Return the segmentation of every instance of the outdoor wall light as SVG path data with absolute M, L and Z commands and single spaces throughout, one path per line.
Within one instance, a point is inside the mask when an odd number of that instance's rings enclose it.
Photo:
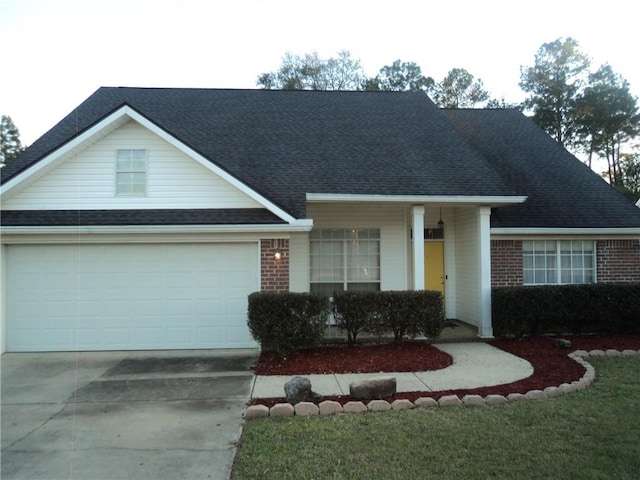
M 437 223 L 438 229 L 442 230 L 444 226 L 444 223 L 442 219 L 442 210 L 440 207 L 440 218 L 438 222 Z
M 274 254 L 274 258 L 276 261 L 280 261 L 282 258 L 282 252 L 278 251 L 277 250 Z

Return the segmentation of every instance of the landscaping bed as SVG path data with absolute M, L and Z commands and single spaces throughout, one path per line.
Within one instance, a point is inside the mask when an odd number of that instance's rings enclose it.
M 461 397 L 468 394 L 476 394 L 482 396 L 493 394 L 506 396 L 511 393 L 525 393 L 531 390 L 542 390 L 547 387 L 579 380 L 585 371 L 581 365 L 568 357 L 568 353 L 575 350 L 612 349 L 621 351 L 627 349 L 640 350 L 640 334 L 624 335 L 568 336 L 572 344 L 570 350 L 563 350 L 554 346 L 554 338 L 545 336 L 516 339 L 498 339 L 487 342 L 492 345 L 526 360 L 533 366 L 534 372 L 530 377 L 508 384 L 471 389 L 439 391 L 402 392 L 385 399 L 390 402 L 397 399 L 407 399 L 413 402 L 420 397 L 440 398 L 445 395 L 457 395 Z M 334 363 L 341 365 L 342 370 L 333 373 L 389 372 L 400 371 L 423 371 L 420 362 L 429 363 L 423 356 L 428 350 L 436 356 L 439 350 L 425 342 L 408 342 L 397 345 L 374 345 L 354 348 L 341 347 L 323 347 L 318 349 L 317 355 L 313 355 L 306 351 L 300 351 L 295 359 L 287 363 L 284 375 L 304 375 L 331 370 L 330 365 Z M 255 371 L 276 371 L 280 368 L 278 360 L 272 357 L 270 365 L 268 356 L 261 356 Z M 285 401 L 282 397 L 275 399 L 255 399 L 250 403 L 270 406 Z M 328 400 L 334 400 L 344 404 L 351 400 L 348 395 L 324 397 Z M 397 365 L 409 365 L 409 369 L 397 370 Z M 387 352 L 375 357 L 377 349 Z M 439 368 L 446 368 L 450 363 L 450 356 L 449 363 Z M 352 350 L 353 356 L 349 355 Z
M 323 374 L 362 373 L 429 371 L 445 368 L 452 364 L 452 359 L 450 355 L 434 347 L 429 342 L 413 341 L 409 341 L 398 344 L 393 343 L 360 345 L 352 347 L 344 345 L 336 345 L 311 348 L 300 350 L 286 357 L 282 358 L 274 352 L 262 352 L 253 369 L 256 375 L 300 375 Z

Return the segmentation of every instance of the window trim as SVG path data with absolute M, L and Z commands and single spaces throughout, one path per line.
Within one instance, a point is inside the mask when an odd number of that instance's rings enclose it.
M 114 195 L 117 197 L 143 197 L 147 195 L 148 185 L 149 150 L 144 148 L 117 148 L 115 154 L 115 163 L 114 167 L 115 171 L 114 180 Z M 144 174 L 144 191 L 140 193 L 134 192 L 120 192 L 118 189 L 119 182 L 118 181 L 119 174 L 136 174 L 134 173 Z M 119 170 L 119 162 L 120 152 L 133 152 L 136 151 L 144 152 L 144 169 L 127 169 Z
M 597 283 L 597 242 L 594 240 L 588 240 L 579 238 L 559 239 L 530 239 L 522 240 L 522 282 L 523 286 L 556 285 L 577 285 L 582 284 Z M 592 281 L 576 283 L 562 281 L 562 271 L 567 269 L 562 267 L 562 251 L 561 242 L 577 242 L 582 242 L 582 250 L 584 256 L 584 244 L 591 244 L 592 248 L 591 252 L 592 264 L 591 268 L 585 268 L 584 265 L 579 270 L 571 266 L 570 270 L 573 277 L 575 271 L 580 271 L 584 274 L 585 271 L 592 271 Z M 555 250 L 552 252 L 555 259 L 555 272 L 556 282 L 551 282 L 547 281 L 543 282 L 535 282 L 535 265 L 531 268 L 525 268 L 525 252 L 527 252 L 525 246 L 527 242 L 534 244 L 535 241 L 541 242 L 545 242 L 545 257 L 551 253 L 546 250 L 546 242 L 551 242 L 555 243 Z M 526 271 L 534 271 L 533 282 L 526 283 Z M 552 271 L 545 266 L 545 280 L 548 280 L 548 271 Z M 536 248 L 532 246 L 530 253 L 535 257 Z

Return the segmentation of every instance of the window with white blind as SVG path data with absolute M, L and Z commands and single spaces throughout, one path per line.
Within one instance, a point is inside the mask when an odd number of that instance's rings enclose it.
M 595 246 L 593 241 L 573 240 L 554 241 L 550 240 L 538 240 L 534 241 L 523 241 L 523 284 L 528 285 L 596 283 L 595 267 Z
M 116 196 L 141 196 L 146 194 L 147 176 L 147 151 L 143 149 L 124 149 L 117 150 L 116 159 Z
M 355 291 L 373 291 L 380 290 L 380 229 L 320 229 L 311 231 L 310 238 L 310 262 L 311 292 L 319 293 L 330 296 L 336 291 L 350 290 Z

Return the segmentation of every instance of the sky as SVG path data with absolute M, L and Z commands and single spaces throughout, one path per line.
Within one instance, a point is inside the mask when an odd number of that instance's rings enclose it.
M 346 49 L 359 59 L 368 77 L 398 59 L 417 63 L 425 74 L 440 82 L 451 68 L 464 68 L 482 81 L 492 97 L 520 103 L 526 95 L 519 89 L 520 67 L 533 65 L 535 54 L 542 44 L 563 37 L 573 37 L 593 62 L 593 70 L 605 62 L 630 83 L 633 95 L 640 95 L 640 63 L 637 58 L 640 39 L 637 33 L 637 17 L 631 13 L 629 0 L 607 0 L 606 4 L 589 0 L 540 0 L 530 2 L 487 0 L 429 1 L 327 0 L 321 1 L 281 0 L 0 0 L 0 36 L 4 45 L 0 81 L 0 114 L 11 116 L 25 145 L 32 143 L 101 86 L 236 88 L 255 88 L 259 73 L 277 70 L 286 51 L 301 55 L 315 51 L 324 59 Z

